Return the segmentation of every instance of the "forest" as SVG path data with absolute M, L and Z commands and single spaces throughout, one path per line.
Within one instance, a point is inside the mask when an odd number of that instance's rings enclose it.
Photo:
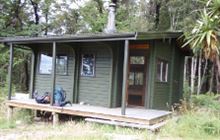
M 15 36 L 32 36 L 55 35 L 83 33 L 97 33 L 102 31 L 106 25 L 108 12 L 108 5 L 111 1 L 95 0 L 65 0 L 61 1 L 49 0 L 14 0 L 10 1 L 6 0 L 1 0 L 0 9 L 0 37 Z M 195 23 L 194 21 L 201 17 L 208 0 L 135 0 L 137 1 L 130 0 L 117 0 L 116 25 L 118 32 L 152 31 L 183 31 L 188 35 L 193 28 Z M 208 91 L 211 92 L 218 92 L 219 78 L 217 75 L 217 65 L 213 65 L 213 61 L 205 58 L 201 48 L 201 52 L 198 48 L 192 58 L 191 56 L 186 58 L 185 80 L 192 93 L 200 94 Z M 22 51 L 16 49 L 15 54 L 14 73 L 16 78 L 12 79 L 17 91 L 27 91 L 28 89 L 29 71 L 28 66 L 30 63 L 30 53 L 27 51 Z M 5 88 L 6 84 L 9 52 L 7 47 L 0 45 L 0 86 Z
M 116 3 L 116 27 L 118 32 L 178 31 L 182 31 L 183 35 L 179 39 L 184 42 L 182 47 L 190 47 L 191 55 L 185 57 L 184 68 L 184 93 L 183 98 L 177 106 L 173 108 L 178 110 L 178 115 L 182 115 L 180 119 L 171 121 L 159 135 L 168 139 L 172 138 L 205 139 L 217 139 L 220 135 L 220 123 L 219 119 L 220 99 L 219 95 L 220 91 L 220 59 L 219 48 L 220 14 L 220 0 L 111 0 L 19 0 L 0 0 L 0 41 L 2 37 L 25 36 L 46 36 L 70 34 L 91 33 L 101 33 L 107 24 L 108 10 L 108 5 L 112 2 Z M 18 48 L 17 46 L 14 53 L 13 76 L 13 90 L 17 92 L 28 92 L 29 88 L 31 57 L 31 51 Z M 0 43 L 0 97 L 7 94 L 7 80 L 9 61 L 9 47 Z M 75 124 L 76 132 L 79 126 L 82 129 L 95 129 L 95 133 L 101 129 L 99 128 L 82 124 Z M 0 118 L 0 130 L 4 125 L 8 128 L 14 127 L 15 124 L 5 124 L 5 118 Z M 146 137 L 145 131 L 132 130 L 133 135 Z M 101 130 L 109 132 L 124 131 L 117 128 L 107 127 Z M 55 130 L 59 131 L 61 127 L 65 127 L 64 131 L 69 131 L 65 126 L 60 126 Z M 105 139 L 105 136 L 95 137 L 92 136 L 91 140 L 96 138 Z M 124 133 L 131 134 L 130 130 L 125 130 Z M 0 115 L 4 111 L 0 107 Z M 196 128 L 194 132 L 192 134 L 192 128 Z M 6 97 L 0 99 L 1 103 Z M 36 128 L 29 128 L 34 131 Z M 153 137 L 158 137 L 147 133 Z M 24 118 L 28 120 L 31 118 Z M 30 136 L 25 138 L 31 138 Z

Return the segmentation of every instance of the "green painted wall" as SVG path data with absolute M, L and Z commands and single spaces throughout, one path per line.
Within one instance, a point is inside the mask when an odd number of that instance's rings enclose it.
M 158 109 L 169 109 L 169 106 L 173 104 L 171 103 L 178 102 L 182 94 L 182 87 L 183 81 L 182 83 L 183 71 L 183 63 L 184 55 L 176 45 L 175 40 L 156 40 L 154 44 L 155 53 L 152 66 L 154 71 L 154 77 L 152 83 L 151 91 L 153 92 L 151 97 L 152 99 L 151 108 Z M 161 59 L 167 61 L 168 63 L 168 82 L 159 82 L 156 77 L 157 73 L 157 64 L 156 66 L 157 59 Z
M 74 70 L 74 56 L 73 49 L 69 47 L 62 45 L 57 45 L 57 54 L 66 54 L 68 57 L 68 68 L 67 75 L 56 75 L 56 85 L 63 87 L 63 88 L 66 92 L 67 96 L 67 100 L 73 101 L 73 86 L 74 82 L 73 78 Z M 42 94 L 47 91 L 51 92 L 52 78 L 51 80 L 52 75 L 50 74 L 40 74 L 39 71 L 39 54 L 41 51 L 46 52 L 51 52 L 52 54 L 52 44 L 40 44 L 38 48 L 36 49 L 38 53 L 37 52 L 36 65 L 37 63 L 36 68 L 35 76 L 34 89 L 36 90 L 41 94 Z
M 67 99 L 73 101 L 74 98 L 75 103 L 83 102 L 87 104 L 108 107 L 117 107 L 121 106 L 122 74 L 123 76 L 123 57 L 124 41 L 117 41 L 113 42 L 98 42 L 80 43 L 61 45 L 58 44 L 57 52 L 61 54 L 68 54 L 68 75 L 63 76 L 61 75 L 57 75 L 56 80 L 56 85 L 62 86 L 67 92 Z M 176 45 L 175 40 L 171 41 L 167 40 L 155 40 L 150 42 L 150 50 L 148 62 L 149 62 L 149 66 L 147 82 L 148 83 L 146 92 L 145 101 L 145 108 L 163 109 L 167 109 L 167 103 L 172 104 L 170 103 L 178 102 L 180 97 L 182 96 L 182 85 L 183 67 L 183 63 L 184 55 Z M 80 75 L 81 63 L 81 55 L 85 53 L 94 53 L 96 57 L 95 73 L 95 77 L 84 77 Z M 38 69 L 39 59 L 39 55 L 37 55 L 34 88 L 40 92 L 40 93 L 44 93 L 46 91 L 51 91 L 51 75 L 45 75 L 39 74 Z M 167 61 L 169 65 L 168 82 L 166 83 L 161 82 L 157 81 L 156 74 L 156 59 L 163 59 Z M 35 47 L 36 52 L 45 51 L 52 52 L 52 44 L 42 44 Z M 75 68 L 75 64 L 77 65 Z
M 182 52 L 176 47 L 175 54 L 175 59 L 173 75 L 173 83 L 172 85 L 173 91 L 171 99 L 172 104 L 175 103 L 180 102 L 178 101 L 182 98 L 183 88 L 183 79 L 184 63 L 184 56 Z
M 110 98 L 111 90 L 112 68 L 112 59 L 110 45 L 106 43 L 102 42 L 104 43 L 84 43 L 80 44 L 81 51 L 80 49 L 81 54 L 88 53 L 94 53 L 96 58 L 95 71 L 95 76 L 93 77 L 84 77 L 79 75 L 79 90 L 78 96 L 79 94 L 78 100 L 79 98 L 78 102 L 83 102 L 87 104 L 100 106 L 109 107 Z
M 117 42 L 114 44 L 112 44 L 113 56 L 114 67 L 113 68 L 113 78 L 112 97 L 112 107 L 119 107 L 121 106 L 122 92 L 122 87 L 123 71 L 123 65 L 124 49 L 124 41 L 119 41 L 121 42 Z
M 154 88 L 152 95 L 153 93 L 153 97 L 152 108 L 159 109 L 167 109 L 167 103 L 169 103 L 170 89 L 170 83 L 171 81 L 170 76 L 172 67 L 171 67 L 172 49 L 171 43 L 170 43 L 166 40 L 156 40 L 154 44 L 155 54 L 154 63 L 153 67 L 154 67 L 154 84 L 153 88 Z M 161 59 L 167 61 L 168 63 L 168 82 L 159 82 L 156 76 L 157 76 L 157 67 L 156 62 L 157 64 L 157 59 Z

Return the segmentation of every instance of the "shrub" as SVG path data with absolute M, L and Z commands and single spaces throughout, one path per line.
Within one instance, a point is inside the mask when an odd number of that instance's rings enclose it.
M 220 98 L 219 97 L 219 95 L 209 94 L 203 94 L 201 95 L 193 95 L 192 98 L 192 102 L 194 105 L 195 106 L 208 108 L 209 109 L 220 110 L 220 101 L 216 99 Z
M 212 94 L 203 94 L 201 95 L 193 95 L 191 96 L 191 100 L 182 100 L 180 105 L 178 108 L 178 110 L 182 114 L 170 120 L 170 121 L 161 131 L 163 132 L 160 134 L 170 137 L 182 137 L 185 139 L 218 139 L 220 136 L 220 103 L 219 98 L 220 96 Z
M 213 113 L 191 111 L 181 116 L 177 119 L 173 119 L 160 131 L 162 131 L 161 134 L 166 136 L 179 137 L 195 139 L 208 139 L 220 137 L 220 120 L 219 118 L 220 116 Z

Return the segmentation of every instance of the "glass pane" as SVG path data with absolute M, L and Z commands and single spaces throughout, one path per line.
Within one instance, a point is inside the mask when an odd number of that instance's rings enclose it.
M 168 65 L 167 61 L 159 60 L 157 60 L 157 80 L 161 82 L 167 82 L 168 80 Z
M 144 58 L 146 57 L 142 56 L 131 56 L 130 59 L 130 64 L 144 64 L 145 63 L 145 59 Z
M 94 76 L 95 62 L 95 56 L 92 54 L 85 54 L 83 55 L 82 56 L 82 64 L 81 75 L 84 76 Z
M 52 56 L 48 54 L 42 54 L 41 53 L 40 58 L 39 73 L 42 74 L 51 74 L 52 70 Z M 56 59 L 56 73 L 59 74 L 66 75 L 67 73 L 67 56 L 57 56 Z
M 135 85 L 143 85 L 144 76 L 143 72 L 136 72 L 135 75 Z
M 134 72 L 130 72 L 129 75 L 129 85 L 134 85 Z
M 46 54 L 41 54 L 40 57 L 40 64 L 39 73 L 44 74 L 51 74 L 52 68 L 52 57 Z
M 167 75 L 168 71 L 168 65 L 165 61 L 163 64 L 162 73 L 162 80 L 163 82 L 167 82 L 167 77 L 168 73 Z
M 67 75 L 67 56 L 58 56 L 56 60 L 56 73 L 65 75 L 66 73 Z
M 162 77 L 161 73 L 162 75 L 161 71 L 161 67 L 162 65 L 161 61 L 158 60 L 157 63 L 157 80 L 161 81 L 161 75 Z

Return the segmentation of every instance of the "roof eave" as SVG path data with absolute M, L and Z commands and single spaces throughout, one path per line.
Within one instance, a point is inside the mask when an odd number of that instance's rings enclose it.
M 84 36 L 76 36 L 78 35 L 70 36 L 61 36 L 39 37 L 26 37 L 4 38 L 0 41 L 4 43 L 22 44 L 27 44 L 42 43 L 46 43 L 55 42 L 59 43 L 66 42 L 88 42 L 105 41 L 112 41 L 129 40 L 134 40 L 136 37 L 136 33 L 127 33 L 123 34 L 114 34 L 102 35 Z
M 146 33 L 142 32 L 138 32 L 136 39 L 139 40 L 145 40 L 160 39 L 164 39 L 177 38 L 182 37 L 180 36 L 184 33 L 182 32 L 150 32 Z

